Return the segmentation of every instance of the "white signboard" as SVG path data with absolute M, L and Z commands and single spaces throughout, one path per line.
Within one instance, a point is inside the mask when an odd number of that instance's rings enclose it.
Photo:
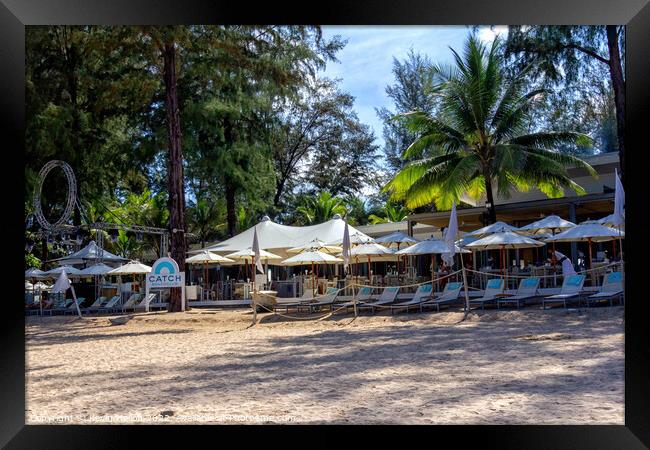
M 146 277 L 146 291 L 148 295 L 150 289 L 181 287 L 182 296 L 181 298 L 182 302 L 181 310 L 185 311 L 185 273 L 180 271 L 177 262 L 172 258 L 164 257 L 155 261 L 152 266 L 152 270 Z

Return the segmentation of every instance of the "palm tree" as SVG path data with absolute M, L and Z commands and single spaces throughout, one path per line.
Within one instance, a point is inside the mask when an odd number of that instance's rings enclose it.
M 193 227 L 197 232 L 201 241 L 203 247 L 205 247 L 207 239 L 215 233 L 220 228 L 225 227 L 226 223 L 225 222 L 219 223 L 222 217 L 216 202 L 210 202 L 205 199 L 199 199 L 194 206 L 190 210 L 189 218 Z
M 559 144 L 586 145 L 591 141 L 588 136 L 572 132 L 543 132 L 527 133 L 526 128 L 532 107 L 544 92 L 541 88 L 525 93 L 527 68 L 515 76 L 506 78 L 503 59 L 499 52 L 500 39 L 495 39 L 489 49 L 474 36 L 469 37 L 462 57 L 452 49 L 456 65 L 448 67 L 432 66 L 433 93 L 440 98 L 440 112 L 434 118 L 418 110 L 401 116 L 410 131 L 415 132 L 418 137 L 404 152 L 403 158 L 417 158 L 404 167 L 383 189 L 395 200 L 404 200 L 407 207 L 414 208 L 434 203 L 438 209 L 447 209 L 465 193 L 476 200 L 486 195 L 489 222 L 496 223 L 496 212 L 494 206 L 493 183 L 496 183 L 499 195 L 507 198 L 512 187 L 522 191 L 537 187 L 550 198 L 564 196 L 563 187 L 569 187 L 579 194 L 584 194 L 585 190 L 569 178 L 567 167 L 573 165 L 584 168 L 591 174 L 595 175 L 593 168 L 580 159 L 554 150 Z
M 368 219 L 370 223 L 374 224 L 383 223 L 400 222 L 405 220 L 410 212 L 408 208 L 398 205 L 387 202 L 382 209 L 383 216 L 379 216 L 375 214 L 369 215 Z
M 342 199 L 333 196 L 328 192 L 324 191 L 317 197 L 309 196 L 304 198 L 304 204 L 296 208 L 296 211 L 300 214 L 305 217 L 306 221 L 311 224 L 318 224 L 332 219 L 337 213 L 343 217 L 346 215 L 347 211 L 345 203 Z

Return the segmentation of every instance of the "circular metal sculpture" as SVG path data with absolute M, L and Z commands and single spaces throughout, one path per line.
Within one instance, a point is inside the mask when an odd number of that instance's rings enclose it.
M 35 217 L 42 228 L 49 231 L 55 229 L 69 220 L 76 204 L 77 188 L 75 176 L 71 166 L 65 162 L 60 160 L 53 160 L 45 164 L 39 173 L 39 183 L 34 192 L 33 203 Z M 68 192 L 65 210 L 59 219 L 54 223 L 50 223 L 45 217 L 42 210 L 41 201 L 42 188 L 46 177 L 50 171 L 59 166 L 63 171 L 66 177 L 68 184 Z

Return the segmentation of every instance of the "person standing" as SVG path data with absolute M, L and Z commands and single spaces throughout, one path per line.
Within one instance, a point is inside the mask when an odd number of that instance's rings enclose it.
M 562 272 L 564 276 L 576 274 L 574 267 L 570 259 L 565 255 L 558 251 L 553 252 L 550 248 L 548 251 L 552 262 L 553 256 L 557 263 L 561 264 L 562 268 Z

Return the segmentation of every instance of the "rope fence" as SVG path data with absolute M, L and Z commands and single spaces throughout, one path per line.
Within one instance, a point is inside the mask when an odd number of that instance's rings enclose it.
M 324 320 L 343 310 L 353 308 L 372 306 L 373 309 L 382 310 L 393 308 L 397 305 L 389 304 L 372 304 L 378 300 L 376 298 L 371 301 L 363 300 L 357 300 L 358 291 L 362 288 L 369 288 L 375 291 L 392 288 L 405 289 L 416 288 L 428 284 L 436 283 L 442 280 L 458 276 L 463 270 L 458 270 L 434 279 L 412 284 L 393 286 L 382 286 L 370 285 L 353 281 L 340 288 L 335 288 L 336 292 L 316 297 L 308 301 L 301 301 L 298 297 L 295 302 L 291 302 L 287 309 L 305 307 L 310 309 L 310 313 L 306 315 L 296 315 L 279 313 L 275 307 L 271 308 L 261 303 L 253 302 L 253 308 L 258 307 L 280 317 L 293 320 Z M 351 288 L 360 288 L 356 291 L 352 289 L 354 299 L 345 301 L 341 304 L 337 304 L 335 299 L 330 303 L 325 303 L 321 306 L 331 308 L 328 312 L 315 316 L 311 312 L 311 306 L 318 305 L 318 300 L 331 296 L 337 297 L 342 292 Z M 510 278 L 523 279 L 532 277 L 541 278 L 556 278 L 559 274 L 543 275 L 516 275 L 488 272 L 466 268 L 465 271 L 494 278 Z M 622 267 L 621 261 L 595 268 L 579 271 L 575 274 L 588 274 L 594 272 L 601 272 L 611 268 Z M 259 291 L 256 295 L 277 301 L 276 297 Z M 484 290 L 467 284 L 469 290 L 479 291 Z M 281 303 L 276 305 L 282 307 Z

